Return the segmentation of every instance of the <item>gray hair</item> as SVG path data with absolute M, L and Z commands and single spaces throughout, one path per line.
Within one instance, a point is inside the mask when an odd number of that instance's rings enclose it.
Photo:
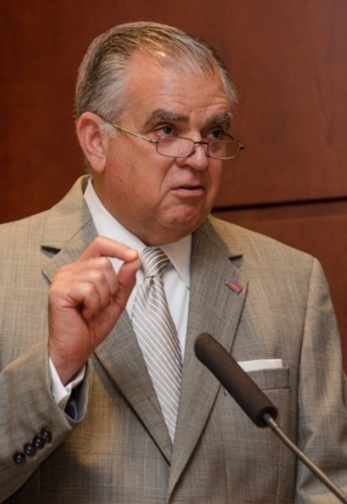
M 96 38 L 91 44 L 79 68 L 76 90 L 76 112 L 77 118 L 84 112 L 88 111 L 93 112 L 109 120 L 117 121 L 129 105 L 126 99 L 127 67 L 131 58 L 135 52 L 143 51 L 149 54 L 162 65 L 170 66 L 180 72 L 207 72 L 212 73 L 217 69 L 221 77 L 230 106 L 235 102 L 235 91 L 227 68 L 213 47 L 202 39 L 193 36 L 171 26 L 150 22 L 134 22 L 120 25 L 112 28 Z

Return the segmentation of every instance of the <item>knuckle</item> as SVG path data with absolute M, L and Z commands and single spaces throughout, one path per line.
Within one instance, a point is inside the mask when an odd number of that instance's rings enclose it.
M 98 268 L 92 268 L 89 273 L 90 275 L 91 280 L 96 283 L 103 283 L 105 280 L 105 276 L 104 271 Z
M 99 236 L 95 238 L 93 242 L 93 245 L 100 246 L 105 242 L 105 238 L 103 236 Z
M 112 271 L 113 268 L 110 259 L 107 257 L 101 257 L 100 260 L 100 264 L 103 269 L 107 271 Z

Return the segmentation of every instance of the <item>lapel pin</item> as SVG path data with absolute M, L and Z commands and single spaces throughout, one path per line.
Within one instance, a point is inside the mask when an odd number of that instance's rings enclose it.
M 231 289 L 238 294 L 242 291 L 243 287 L 234 277 L 229 277 L 226 281 L 226 285 Z

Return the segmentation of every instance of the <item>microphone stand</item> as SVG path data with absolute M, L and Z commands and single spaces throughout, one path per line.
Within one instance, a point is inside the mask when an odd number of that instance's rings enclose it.
M 280 428 L 275 421 L 272 416 L 268 413 L 264 413 L 262 417 L 264 423 L 272 429 L 272 430 L 303 463 L 329 488 L 342 503 L 347 503 L 347 496 L 317 467 L 315 463 L 296 446 L 285 434 Z

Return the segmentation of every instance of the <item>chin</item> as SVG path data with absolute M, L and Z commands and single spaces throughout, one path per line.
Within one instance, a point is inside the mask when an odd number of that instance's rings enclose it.
M 196 230 L 202 223 L 206 218 L 208 214 L 207 213 L 203 215 L 199 214 L 200 215 L 193 215 L 185 216 L 185 218 L 175 219 L 171 222 L 169 228 L 173 231 L 181 232 L 182 236 L 190 234 Z
M 194 232 L 205 220 L 209 212 L 209 208 L 204 207 L 203 209 L 192 205 L 181 205 L 173 209 L 170 209 L 166 212 L 162 212 L 157 221 L 159 225 L 158 232 L 165 234 L 166 237 L 170 237 L 170 242 L 177 241 L 177 240 Z

